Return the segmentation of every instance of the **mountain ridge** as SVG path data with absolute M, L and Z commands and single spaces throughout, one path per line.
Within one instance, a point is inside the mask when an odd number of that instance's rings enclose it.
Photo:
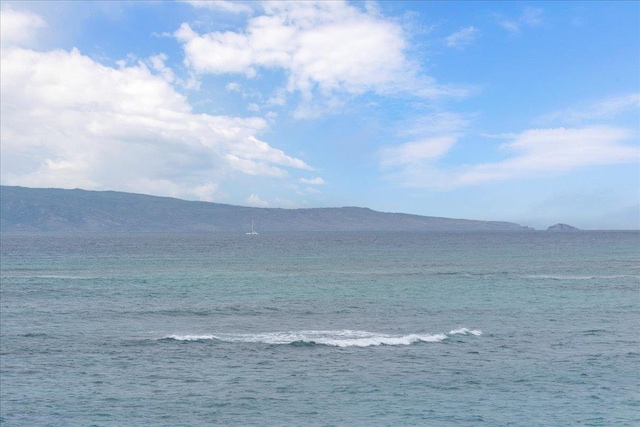
M 532 229 L 512 222 L 471 220 L 374 211 L 367 207 L 308 208 L 292 209 L 247 207 L 200 201 L 190 201 L 169 197 L 111 191 L 73 190 L 53 188 L 32 188 L 12 186 L 0 186 L 0 231 L 12 233 L 45 232 L 245 232 L 250 230 L 252 220 L 259 232 L 294 231 L 481 231 L 485 230 L 523 231 Z

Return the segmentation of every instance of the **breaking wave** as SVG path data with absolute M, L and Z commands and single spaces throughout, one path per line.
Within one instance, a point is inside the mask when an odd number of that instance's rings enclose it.
M 252 334 L 231 334 L 179 335 L 164 336 L 163 340 L 188 341 L 216 341 L 234 343 L 258 343 L 275 345 L 304 344 L 311 344 L 341 347 L 351 347 L 390 346 L 409 345 L 421 342 L 433 343 L 443 341 L 454 335 L 470 335 L 479 336 L 483 333 L 478 330 L 470 330 L 466 328 L 461 328 L 448 333 L 430 334 L 417 334 L 397 335 L 376 333 L 364 331 L 343 330 L 329 331 L 315 331 L 311 330 L 305 331 L 275 332 Z

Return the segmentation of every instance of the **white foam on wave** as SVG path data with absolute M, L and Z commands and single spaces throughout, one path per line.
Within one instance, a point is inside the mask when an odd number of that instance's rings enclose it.
M 469 335 L 469 334 L 473 335 L 478 336 L 482 335 L 482 331 L 478 330 L 470 330 L 466 328 L 461 328 L 459 329 L 450 331 L 448 335 L 458 335 L 460 334 L 465 335 Z
M 219 338 L 213 335 L 177 335 L 173 334 L 175 335 L 169 335 L 162 338 L 163 339 L 170 339 L 180 341 L 190 341 L 213 340 L 218 340 Z
M 257 343 L 279 345 L 298 343 L 318 344 L 339 347 L 351 347 L 390 346 L 409 345 L 420 342 L 440 342 L 453 335 L 473 335 L 478 336 L 483 333 L 478 330 L 470 330 L 466 328 L 461 328 L 448 333 L 430 334 L 418 334 L 396 335 L 350 330 L 319 331 L 309 330 L 305 331 L 273 332 L 251 334 L 170 335 L 163 338 L 181 341 L 217 340 L 225 342 L 238 343 Z

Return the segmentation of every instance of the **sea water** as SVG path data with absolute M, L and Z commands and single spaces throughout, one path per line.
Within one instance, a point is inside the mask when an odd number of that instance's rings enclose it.
M 2 235 L 0 289 L 0 423 L 4 426 L 407 426 L 631 426 L 640 424 L 640 232 L 596 232 L 380 233 L 182 234 L 138 234 Z

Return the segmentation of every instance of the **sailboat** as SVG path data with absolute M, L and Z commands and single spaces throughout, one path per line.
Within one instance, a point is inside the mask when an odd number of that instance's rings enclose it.
M 251 232 L 247 232 L 246 235 L 259 235 L 259 233 L 254 230 L 254 222 L 252 219 L 252 223 Z

